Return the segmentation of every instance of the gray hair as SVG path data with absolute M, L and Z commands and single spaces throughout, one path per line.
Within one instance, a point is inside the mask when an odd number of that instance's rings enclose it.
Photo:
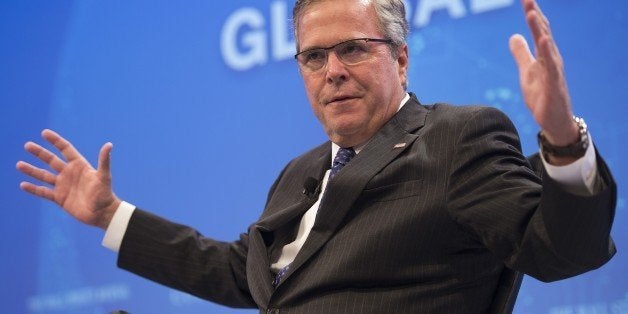
M 409 28 L 406 18 L 405 8 L 403 0 L 371 0 L 371 4 L 373 5 L 377 15 L 378 21 L 378 27 L 386 39 L 393 41 L 393 46 L 398 47 L 405 44 Z M 313 4 L 328 0 L 297 0 L 293 9 L 293 19 L 294 37 L 298 48 L 299 44 L 298 35 L 298 30 L 297 26 L 301 17 L 305 10 Z M 396 52 L 396 48 L 390 51 Z

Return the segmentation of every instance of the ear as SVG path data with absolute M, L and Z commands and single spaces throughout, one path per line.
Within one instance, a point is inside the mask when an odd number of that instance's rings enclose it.
M 407 87 L 408 78 L 407 77 L 409 59 L 408 56 L 408 46 L 404 44 L 404 45 L 397 48 L 398 50 L 398 57 L 396 61 L 397 63 L 398 69 L 398 73 L 401 85 L 405 88 Z

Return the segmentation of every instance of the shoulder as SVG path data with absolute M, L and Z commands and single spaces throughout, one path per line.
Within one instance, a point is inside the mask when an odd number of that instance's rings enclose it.
M 491 127 L 499 126 L 499 128 L 514 130 L 514 126 L 512 122 L 505 113 L 498 109 L 493 107 L 482 105 L 455 105 L 444 103 L 438 103 L 430 105 L 420 105 L 428 111 L 426 121 L 426 126 L 438 128 L 452 128 L 456 129 L 461 128 L 470 127 L 493 126 Z
M 436 103 L 431 105 L 423 105 L 430 113 L 432 116 L 449 120 L 460 120 L 465 121 L 471 118 L 478 117 L 490 117 L 494 116 L 509 120 L 505 113 L 496 108 L 484 105 L 454 105 L 446 103 Z

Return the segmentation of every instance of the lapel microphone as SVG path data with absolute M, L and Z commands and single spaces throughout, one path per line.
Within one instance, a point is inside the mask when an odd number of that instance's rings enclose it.
M 312 177 L 307 177 L 303 185 L 303 189 L 302 193 L 307 196 L 311 198 L 316 195 L 319 189 L 319 181 L 316 179 Z

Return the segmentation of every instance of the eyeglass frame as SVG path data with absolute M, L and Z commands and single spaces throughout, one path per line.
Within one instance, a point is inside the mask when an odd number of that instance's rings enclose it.
M 325 62 L 320 68 L 313 70 L 309 69 L 307 70 L 311 72 L 315 72 L 325 67 L 328 61 L 329 55 L 328 51 L 334 49 L 338 46 L 354 41 L 361 41 L 359 40 L 365 41 L 365 43 L 371 42 L 376 43 L 382 43 L 390 45 L 394 45 L 393 41 L 389 39 L 377 38 L 354 38 L 340 42 L 328 47 L 323 47 L 313 48 L 301 51 L 295 54 L 294 57 L 297 62 L 302 68 L 308 68 L 302 65 L 298 58 L 301 54 L 313 51 L 320 50 L 325 52 Z M 353 63 L 346 63 L 339 55 L 338 58 L 343 64 L 351 66 L 359 63 L 363 61 Z

